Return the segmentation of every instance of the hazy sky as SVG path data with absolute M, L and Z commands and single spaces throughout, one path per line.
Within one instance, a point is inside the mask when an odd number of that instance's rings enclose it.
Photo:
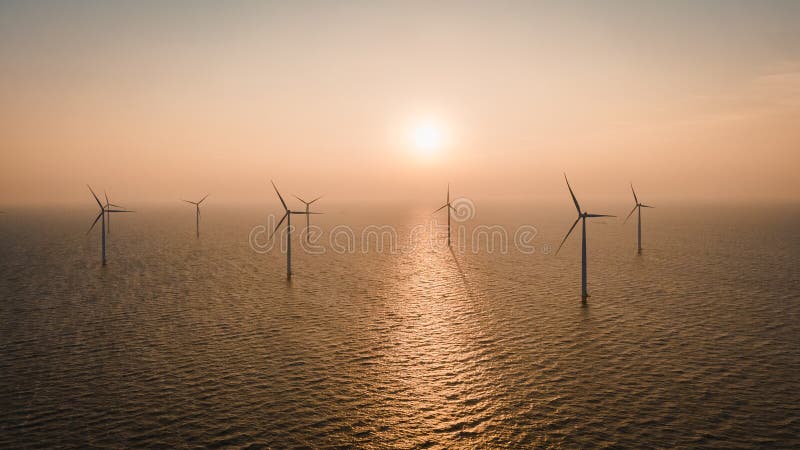
M 287 192 L 355 200 L 375 198 L 439 198 L 448 179 L 458 194 L 479 198 L 528 197 L 532 199 L 566 196 L 560 172 L 566 171 L 584 198 L 625 198 L 629 179 L 654 203 L 660 199 L 797 200 L 800 195 L 800 2 L 668 1 L 588 2 L 302 2 L 224 2 L 4 1 L 0 5 L 0 205 L 48 202 L 87 202 L 86 183 L 135 201 L 166 200 L 212 193 L 217 200 L 251 202 L 273 197 L 267 181 L 274 178 Z M 441 134 L 441 147 L 430 152 L 419 148 L 410 136 L 424 122 Z

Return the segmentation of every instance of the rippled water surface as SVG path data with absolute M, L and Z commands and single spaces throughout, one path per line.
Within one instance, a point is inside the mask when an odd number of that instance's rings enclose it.
M 573 220 L 568 204 L 551 210 L 532 209 L 513 218 L 500 208 L 483 210 L 468 226 L 500 224 L 512 232 L 509 252 L 455 249 L 429 243 L 413 228 L 430 220 L 427 210 L 360 211 L 354 206 L 333 207 L 314 219 L 327 234 L 335 225 L 350 224 L 359 238 L 355 252 L 333 253 L 324 237 L 325 254 L 308 254 L 295 247 L 293 281 L 285 281 L 285 256 L 276 249 L 263 254 L 252 251 L 247 239 L 252 226 L 265 222 L 262 213 L 215 206 L 211 201 L 204 210 L 202 239 L 194 239 L 193 210 L 143 206 L 136 215 L 113 218 L 108 267 L 99 267 L 99 233 L 86 234 L 92 210 L 20 210 L 0 217 L 0 445 L 5 447 L 40 446 L 352 446 L 373 448 L 587 446 L 800 447 L 800 289 L 798 208 L 667 207 L 646 211 L 644 255 L 635 256 L 635 225 L 600 219 L 589 224 L 589 305 L 580 306 L 579 235 L 573 236 L 558 256 L 549 255 Z M 363 250 L 359 232 L 369 223 L 397 227 L 397 251 Z M 524 222 L 537 227 L 533 255 L 514 250 L 513 231 Z

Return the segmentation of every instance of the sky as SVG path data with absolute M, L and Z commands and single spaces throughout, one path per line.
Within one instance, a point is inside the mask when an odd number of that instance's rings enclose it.
M 291 193 L 357 201 L 439 201 L 448 180 L 456 194 L 478 199 L 564 200 L 563 171 L 585 199 L 628 199 L 630 181 L 651 201 L 798 202 L 800 193 L 800 1 L 592 1 L 580 2 L 490 1 L 227 2 L 7 1 L 0 2 L 0 205 L 91 202 L 85 184 L 134 201 L 169 201 L 211 193 L 217 201 L 248 203 L 272 198 L 270 178 Z

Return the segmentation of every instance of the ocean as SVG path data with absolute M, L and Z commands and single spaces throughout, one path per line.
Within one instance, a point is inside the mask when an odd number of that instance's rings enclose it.
M 588 222 L 588 303 L 580 300 L 580 224 L 557 256 L 554 251 L 575 218 L 567 197 L 560 207 L 486 205 L 453 222 L 453 249 L 444 240 L 445 213 L 430 214 L 434 208 L 397 208 L 318 204 L 325 214 L 311 217 L 319 241 L 302 243 L 305 216 L 292 216 L 292 280 L 286 280 L 286 257 L 278 239 L 267 240 L 268 210 L 203 203 L 200 240 L 195 237 L 194 209 L 182 204 L 137 206 L 134 214 L 112 216 L 107 267 L 100 267 L 100 229 L 85 234 L 96 212 L 86 208 L 22 208 L 0 217 L 0 447 L 358 447 L 362 448 L 701 447 L 733 448 L 800 447 L 800 276 L 798 272 L 800 207 L 787 205 L 661 205 L 643 212 L 643 254 L 636 255 L 635 219 L 621 224 L 632 204 L 597 210 L 624 216 Z

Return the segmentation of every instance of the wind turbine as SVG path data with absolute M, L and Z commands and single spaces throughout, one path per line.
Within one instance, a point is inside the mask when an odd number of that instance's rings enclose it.
M 285 211 L 284 215 L 276 225 L 272 235 L 274 238 L 275 233 L 284 220 L 287 220 L 287 278 L 291 278 L 292 274 L 291 269 L 291 234 L 292 230 L 291 223 L 291 214 L 303 214 L 307 215 L 314 214 L 321 214 L 307 211 L 293 211 L 289 209 L 273 181 L 271 183 L 276 192 Z
M 448 208 L 447 213 L 448 232 L 447 239 L 447 245 L 450 246 L 451 244 L 451 211 L 455 210 L 450 201 L 449 182 L 447 188 L 446 203 L 432 213 L 435 213 L 445 208 Z
M 582 221 L 582 254 L 581 277 L 581 296 L 584 303 L 589 295 L 587 289 L 587 275 L 586 252 L 586 218 L 607 217 L 616 217 L 612 215 L 598 214 L 591 214 L 587 212 L 581 212 L 579 204 L 573 192 L 565 174 L 565 179 L 570 193 L 576 208 L 578 216 L 559 246 L 556 252 L 557 255 L 564 243 L 571 233 L 579 221 Z
M 627 222 L 627 221 L 633 213 L 633 212 L 638 210 L 638 254 L 642 254 L 641 237 L 641 208 L 653 208 L 655 207 L 640 203 L 631 182 L 631 187 L 635 202 L 635 206 L 634 207 L 626 218 L 623 224 Z
M 323 197 L 320 196 L 311 201 L 307 202 L 295 194 L 294 197 L 301 201 L 301 202 L 305 204 L 305 213 L 307 216 L 306 234 L 307 242 L 310 242 L 310 237 L 308 233 L 308 229 L 310 228 L 310 205 Z
M 118 205 L 112 204 L 110 203 L 109 198 L 106 191 L 104 189 L 104 195 L 106 203 L 105 206 L 106 210 L 110 209 L 110 207 L 120 208 L 124 208 L 123 207 Z M 110 234 L 110 213 L 107 213 L 106 224 L 107 234 Z
M 208 197 L 208 193 L 207 195 L 203 197 L 200 201 L 196 202 L 189 201 L 187 200 L 182 200 L 185 202 L 192 204 L 196 206 L 196 237 L 200 238 L 199 231 L 200 210 L 199 208 L 200 204 Z
M 101 237 L 102 259 L 102 265 L 106 266 L 106 230 L 105 217 L 106 213 L 118 213 L 133 212 L 135 211 L 121 210 L 115 210 L 107 209 L 101 202 L 90 186 L 87 185 L 98 205 L 100 209 L 100 211 L 98 215 L 87 232 L 87 236 L 90 233 L 98 221 L 102 219 L 101 228 Z

